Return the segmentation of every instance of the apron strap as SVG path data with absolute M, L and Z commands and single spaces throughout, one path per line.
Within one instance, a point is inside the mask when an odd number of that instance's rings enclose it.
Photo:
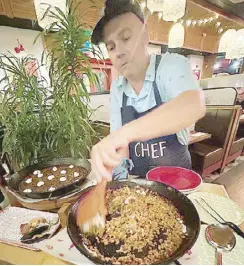
M 127 95 L 123 92 L 123 97 L 122 106 L 124 109 L 127 105 L 127 99 L 128 99 Z
M 158 67 L 160 63 L 161 59 L 161 55 L 156 55 L 155 70 L 155 78 L 153 84 L 155 99 L 157 107 L 158 106 L 162 104 L 161 96 L 160 95 L 156 81 L 156 79 Z M 127 106 L 127 101 L 128 97 L 123 91 L 123 97 L 122 106 L 123 108 Z
M 156 81 L 158 67 L 160 63 L 161 59 L 161 55 L 156 55 L 155 71 L 155 78 L 153 84 L 155 99 L 157 107 L 158 106 L 162 104 L 162 100 L 160 95 Z

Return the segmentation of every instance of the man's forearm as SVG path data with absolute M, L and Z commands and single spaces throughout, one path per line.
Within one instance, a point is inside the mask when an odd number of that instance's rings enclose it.
M 164 104 L 143 117 L 140 118 L 129 123 L 122 128 L 122 130 L 128 139 L 129 142 L 138 141 L 145 141 L 149 139 L 154 138 L 161 136 L 165 136 L 176 133 L 185 128 L 189 127 L 205 115 L 206 110 L 204 96 L 202 91 L 197 91 L 193 90 L 182 93 L 181 95 L 167 103 Z

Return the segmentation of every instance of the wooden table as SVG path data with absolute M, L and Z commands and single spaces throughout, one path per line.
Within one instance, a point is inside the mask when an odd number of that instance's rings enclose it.
M 35 265 L 61 265 L 70 264 L 72 263 L 66 262 L 50 255 L 42 251 L 36 252 L 38 251 L 32 251 L 0 243 L 0 264 L 8 263 L 12 264 L 25 265 L 29 264 L 28 265 L 32 264 Z M 200 191 L 214 193 L 223 196 L 228 197 L 228 195 L 223 185 L 221 185 L 204 183 L 201 188 Z M 244 230 L 244 223 L 239 227 L 243 230 Z
M 190 134 L 189 145 L 198 142 L 211 138 L 211 134 L 202 132 L 191 132 Z

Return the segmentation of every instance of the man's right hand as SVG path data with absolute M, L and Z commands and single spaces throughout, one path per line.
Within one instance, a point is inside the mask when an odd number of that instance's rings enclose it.
M 100 183 L 104 178 L 108 181 L 112 181 L 112 169 L 113 169 L 120 165 L 121 161 L 124 157 L 128 155 L 128 149 L 129 143 L 128 139 L 124 133 L 123 128 L 113 132 L 109 135 L 103 139 L 92 148 L 91 155 L 91 159 L 92 171 L 96 177 L 97 182 Z

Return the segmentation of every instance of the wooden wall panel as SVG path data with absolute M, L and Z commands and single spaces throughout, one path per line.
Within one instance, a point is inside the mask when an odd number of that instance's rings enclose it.
M 207 34 L 207 35 L 204 39 L 202 49 L 203 51 L 207 51 L 216 53 L 218 52 L 218 48 L 221 35 L 219 34 L 213 35 Z
M 147 27 L 149 35 L 149 39 L 152 40 L 156 41 L 157 39 L 156 25 L 156 21 L 154 16 L 150 16 L 148 19 L 147 23 Z
M 173 25 L 173 23 L 165 22 L 161 20 L 156 19 L 154 20 L 157 20 L 157 23 L 155 23 L 157 28 L 155 28 L 156 33 L 157 32 L 156 36 L 157 34 L 157 39 L 154 40 L 157 41 L 161 43 L 166 44 L 168 43 L 168 38 L 169 32 L 171 28 Z
M 14 1 L 9 0 L 7 1 L 11 2 L 14 15 L 14 17 L 23 18 L 28 18 L 32 20 L 36 20 L 36 16 L 34 4 L 33 0 L 14 0 Z
M 4 12 L 2 1 L 0 1 L 0 15 L 5 15 L 5 10 Z
M 203 35 L 203 29 L 199 27 L 185 27 L 185 41 L 184 45 L 186 48 L 190 48 L 196 50 L 201 50 L 201 48 L 203 45 L 203 40 L 204 42 Z
M 14 17 L 19 18 L 34 20 L 36 19 L 36 16 L 34 4 L 33 0 L 0 0 L 0 15 L 4 15 L 9 17 L 12 18 Z
M 211 78 L 213 74 L 213 67 L 216 61 L 216 57 L 218 56 L 214 55 L 211 55 L 209 56 L 205 56 L 204 58 L 204 62 L 202 72 L 202 77 L 201 77 L 202 79 Z
M 95 5 L 92 5 L 90 1 L 88 0 L 84 0 L 82 1 L 78 0 L 75 2 L 79 3 L 80 2 L 79 8 L 77 8 L 77 16 L 80 21 L 84 23 L 86 23 L 89 28 L 93 28 L 97 22 L 100 16 L 100 9 L 102 8 L 103 4 L 104 1 L 96 0 L 94 1 Z
M 13 18 L 14 14 L 13 15 L 12 2 L 8 0 L 2 0 L 2 3 L 3 9 L 6 15 L 7 16 L 11 18 Z

